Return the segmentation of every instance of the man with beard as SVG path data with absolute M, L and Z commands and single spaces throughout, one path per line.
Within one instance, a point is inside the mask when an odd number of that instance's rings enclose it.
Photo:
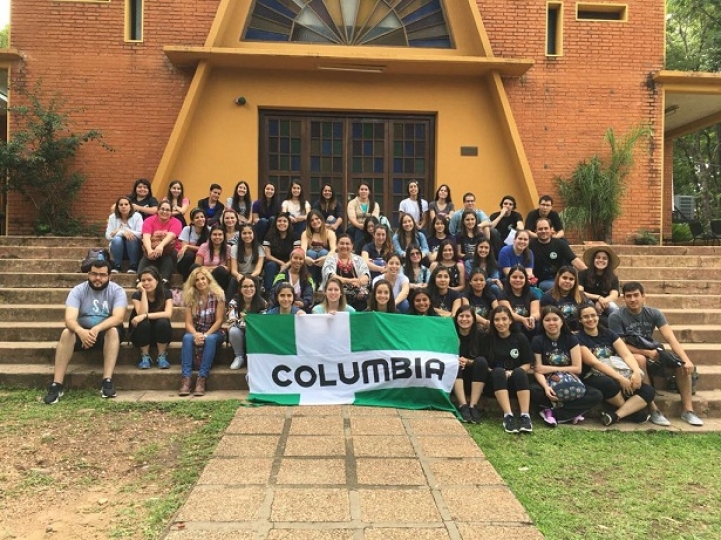
M 110 282 L 111 263 L 105 259 L 92 261 L 87 281 L 74 287 L 68 295 L 64 319 L 66 327 L 62 332 L 56 351 L 54 367 L 54 379 L 43 402 L 49 405 L 58 402 L 64 392 L 63 382 L 70 361 L 74 351 L 96 349 L 102 349 L 104 359 L 101 398 L 112 398 L 117 395 L 112 380 L 113 373 L 124 332 L 123 321 L 127 306 L 127 297 L 125 291 L 118 284 Z
M 538 280 L 538 286 L 544 293 L 553 287 L 556 274 L 562 266 L 573 266 L 577 271 L 587 270 L 585 263 L 575 254 L 565 240 L 553 237 L 551 222 L 548 218 L 539 218 L 536 222 L 536 238 L 532 239 L 529 246 L 534 256 L 534 274 Z

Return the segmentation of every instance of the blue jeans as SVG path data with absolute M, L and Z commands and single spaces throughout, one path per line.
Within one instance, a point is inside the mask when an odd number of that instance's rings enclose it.
M 258 222 L 253 226 L 255 237 L 261 245 L 266 236 L 268 231 L 275 221 L 275 217 L 268 218 L 259 218 Z
M 275 261 L 266 261 L 264 268 L 264 284 L 265 290 L 268 294 L 271 290 L 273 285 L 273 282 L 278 273 L 279 273 L 280 267 Z
M 140 249 L 141 245 L 140 240 L 136 238 L 132 240 L 127 239 L 121 235 L 117 235 L 110 241 L 110 250 L 115 267 L 120 267 L 122 262 L 124 259 L 124 254 L 127 253 L 131 268 L 137 269 L 140 256 Z
M 308 268 L 312 278 L 313 278 L 315 286 L 318 287 L 322 279 L 322 268 L 318 266 L 314 265 L 308 265 Z M 329 252 L 326 248 L 322 248 L 317 251 L 310 249 L 306 252 L 306 256 L 314 260 L 314 261 L 321 257 L 327 256 Z
M 404 300 L 395 306 L 398 312 L 403 314 L 407 313 L 407 312 L 409 308 L 409 303 L 407 299 Z
M 552 289 L 554 284 L 554 280 L 545 280 L 538 283 L 537 287 L 541 289 L 542 292 L 546 292 L 551 289 Z
M 203 347 L 201 364 L 198 373 L 199 377 L 208 377 L 210 371 L 212 367 L 216 351 L 218 345 L 222 344 L 224 337 L 223 332 L 218 331 L 213 334 L 208 334 Z M 194 335 L 190 333 L 185 333 L 183 337 L 181 351 L 181 368 L 183 377 L 188 377 L 192 376 L 194 351 L 195 347 L 194 340 Z

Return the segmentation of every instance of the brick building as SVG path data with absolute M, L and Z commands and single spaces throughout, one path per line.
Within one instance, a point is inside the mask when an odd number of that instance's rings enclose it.
M 220 183 L 228 196 L 239 179 L 248 181 L 255 199 L 266 180 L 276 184 L 283 195 L 291 178 L 300 178 L 313 200 L 322 182 L 329 181 L 344 198 L 351 195 L 360 179 L 369 181 L 388 215 L 396 208 L 410 179 L 420 180 L 426 198 L 432 198 L 438 184 L 450 184 L 457 206 L 464 191 L 475 191 L 481 208 L 491 213 L 505 193 L 515 194 L 522 212 L 533 208 L 539 193 L 554 193 L 554 176 L 568 176 L 579 161 L 606 150 L 602 135 L 611 127 L 619 135 L 642 123 L 653 128 L 655 136 L 646 149 L 639 149 L 622 217 L 614 227 L 614 241 L 621 242 L 638 229 L 660 231 L 669 227 L 671 184 L 665 150 L 663 81 L 665 9 L 663 0 L 637 0 L 633 3 L 483 0 L 204 0 L 165 2 L 139 0 L 12 0 L 10 49 L 0 59 L 10 73 L 10 105 L 17 105 L 11 87 L 42 80 L 45 89 L 59 90 L 71 106 L 85 109 L 73 117 L 81 127 L 101 129 L 113 153 L 88 145 L 77 161 L 89 178 L 77 207 L 94 221 L 103 222 L 113 201 L 140 177 L 152 178 L 154 195 L 163 196 L 171 179 L 181 179 L 192 202 L 206 195 L 210 182 Z M 28 232 L 33 212 L 10 195 L 6 214 L 9 233 Z M 718 95 L 718 84 L 713 80 L 710 93 Z

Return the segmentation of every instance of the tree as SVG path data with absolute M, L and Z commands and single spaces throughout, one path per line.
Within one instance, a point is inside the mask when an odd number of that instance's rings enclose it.
M 666 39 L 667 56 L 666 67 L 672 70 L 721 72 L 721 5 L 703 0 L 667 0 L 668 15 Z M 696 197 L 699 220 L 706 222 L 721 215 L 721 125 L 717 125 L 679 138 L 674 141 L 674 193 L 692 195 Z
M 626 179 L 634 164 L 634 149 L 640 139 L 651 137 L 652 131 L 647 127 L 636 127 L 619 141 L 612 128 L 608 129 L 604 137 L 610 148 L 610 153 L 606 163 L 597 155 L 593 155 L 590 159 L 579 163 L 569 179 L 556 177 L 556 183 L 564 203 L 563 219 L 567 227 L 577 231 L 582 240 L 588 235 L 591 240 L 600 240 L 611 241 L 611 232 L 613 223 L 622 213 L 621 202 L 626 189 Z
M 8 48 L 10 43 L 9 41 L 10 25 L 8 24 L 1 30 L 0 31 L 0 49 L 7 48 Z
M 37 209 L 37 217 L 34 225 L 36 232 L 61 235 L 76 234 L 83 228 L 82 220 L 73 216 L 72 211 L 73 201 L 86 178 L 74 167 L 74 159 L 81 146 L 92 141 L 98 142 L 105 150 L 111 150 L 102 140 L 102 133 L 93 129 L 77 134 L 73 132 L 69 114 L 63 111 L 65 103 L 58 93 L 46 101 L 38 81 L 32 93 L 22 88 L 15 90 L 16 94 L 26 97 L 27 105 L 11 107 L 7 110 L 14 118 L 16 126 L 9 141 L 0 141 L 0 168 L 6 175 L 5 191 L 16 191 Z

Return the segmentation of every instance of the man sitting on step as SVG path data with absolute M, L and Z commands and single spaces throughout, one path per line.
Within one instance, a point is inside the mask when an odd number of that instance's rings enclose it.
M 692 395 L 692 376 L 694 366 L 674 334 L 661 310 L 645 306 L 646 295 L 643 285 L 637 282 L 628 282 L 621 287 L 626 306 L 611 314 L 609 318 L 610 329 L 621 336 L 628 335 L 637 335 L 653 342 L 653 333 L 656 327 L 671 349 L 684 365 L 675 368 L 675 375 L 683 407 L 681 419 L 693 426 L 703 426 L 703 421 L 693 412 Z M 665 367 L 661 361 L 658 349 L 642 349 L 627 343 L 628 347 L 638 360 L 640 368 L 645 372 L 645 382 L 650 383 L 650 376 L 664 373 Z M 651 421 L 655 424 L 668 427 L 670 423 L 658 409 L 654 402 L 650 402 Z
M 101 393 L 102 398 L 112 398 L 117 395 L 112 380 L 113 373 L 124 332 L 123 321 L 127 306 L 127 297 L 123 288 L 117 284 L 110 281 L 111 262 L 104 259 L 92 261 L 87 281 L 74 287 L 68 295 L 64 319 L 66 327 L 62 332 L 56 351 L 54 366 L 54 380 L 44 398 L 46 404 L 56 404 L 64 392 L 63 381 L 74 350 L 102 349 L 104 360 Z

